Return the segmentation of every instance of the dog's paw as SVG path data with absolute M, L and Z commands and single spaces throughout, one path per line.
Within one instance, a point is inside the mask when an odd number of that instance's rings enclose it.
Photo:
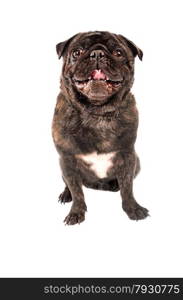
M 139 220 L 145 219 L 145 218 L 150 215 L 149 214 L 147 209 L 141 206 L 136 202 L 133 202 L 129 203 L 124 203 L 123 206 L 124 211 L 125 211 L 130 219 L 138 221 Z
M 68 188 L 69 187 L 65 187 L 65 189 L 60 195 L 58 200 L 60 203 L 64 203 L 65 204 L 67 202 L 71 202 L 72 200 L 72 196 Z
M 81 212 L 83 211 L 77 213 L 71 212 L 69 213 L 67 217 L 66 217 L 64 221 L 66 225 L 72 225 L 79 224 L 85 220 L 85 212 Z

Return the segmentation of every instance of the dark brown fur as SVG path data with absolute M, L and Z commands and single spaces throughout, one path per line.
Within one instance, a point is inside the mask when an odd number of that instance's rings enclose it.
M 86 206 L 82 188 L 82 184 L 90 188 L 113 191 L 120 190 L 123 201 L 122 206 L 130 218 L 136 220 L 143 219 L 148 215 L 148 211 L 136 202 L 133 195 L 133 180 L 140 170 L 140 163 L 134 148 L 137 133 L 138 121 L 138 113 L 135 102 L 134 96 L 130 93 L 130 89 L 133 83 L 134 77 L 134 58 L 137 54 L 142 60 L 142 51 L 133 43 L 121 35 L 117 35 L 106 32 L 90 32 L 88 33 L 81 33 L 76 35 L 70 39 L 57 45 L 57 52 L 60 58 L 63 54 L 64 60 L 61 81 L 61 91 L 58 96 L 53 121 L 53 137 L 56 148 L 60 156 L 60 164 L 62 171 L 63 179 L 66 185 L 64 192 L 59 196 L 60 202 L 66 202 L 73 201 L 70 213 L 65 219 L 66 224 L 74 224 L 82 222 L 85 217 Z M 122 78 L 122 82 L 118 88 L 112 85 L 112 90 L 104 90 L 104 83 L 97 81 L 93 83 L 97 85 L 96 87 L 92 85 L 91 91 L 96 90 L 96 97 L 87 97 L 88 90 L 84 91 L 77 88 L 73 79 L 75 75 L 80 80 L 85 80 L 92 70 L 98 68 L 104 70 L 109 76 L 111 80 L 118 80 Z M 88 154 L 94 152 L 98 154 L 112 152 L 116 152 L 113 162 L 113 167 L 108 170 L 107 177 L 101 179 L 89 168 L 88 164 L 79 158 L 79 154 Z M 92 60 L 90 54 L 93 49 L 100 49 L 105 53 L 104 58 L 96 59 Z M 72 56 L 72 51 L 82 45 L 84 52 L 76 61 Z M 115 57 L 112 52 L 115 47 L 122 49 L 122 57 Z M 107 92 L 109 96 L 102 96 Z

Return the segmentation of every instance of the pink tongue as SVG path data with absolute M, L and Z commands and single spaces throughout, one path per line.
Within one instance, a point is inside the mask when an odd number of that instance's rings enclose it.
M 91 75 L 92 79 L 97 80 L 101 80 L 99 79 L 105 80 L 106 79 L 106 75 L 100 70 L 94 70 Z

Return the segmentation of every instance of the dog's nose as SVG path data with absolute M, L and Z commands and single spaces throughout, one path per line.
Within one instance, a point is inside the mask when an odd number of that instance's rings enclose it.
M 104 56 L 104 52 L 101 50 L 93 50 L 90 54 L 90 58 L 93 60 L 99 60 L 103 58 Z

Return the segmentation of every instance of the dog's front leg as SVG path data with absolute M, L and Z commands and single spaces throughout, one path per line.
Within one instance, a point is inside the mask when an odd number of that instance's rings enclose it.
M 143 219 L 148 216 L 148 210 L 139 205 L 136 201 L 133 195 L 133 182 L 136 165 L 136 157 L 135 153 L 131 152 L 133 153 L 126 153 L 122 154 L 122 159 L 123 159 L 122 163 L 122 167 L 119 167 L 117 171 L 117 177 L 122 199 L 122 206 L 124 210 L 127 214 L 130 219 L 137 220 Z
M 64 222 L 69 225 L 73 225 L 77 223 L 81 223 L 85 218 L 85 212 L 87 209 L 84 199 L 84 196 L 82 188 L 82 181 L 76 167 L 76 162 L 74 158 L 70 156 L 66 155 L 62 155 L 60 161 L 60 163 L 64 179 L 65 182 L 72 196 L 72 205 L 71 209 L 69 213 L 65 219 Z

